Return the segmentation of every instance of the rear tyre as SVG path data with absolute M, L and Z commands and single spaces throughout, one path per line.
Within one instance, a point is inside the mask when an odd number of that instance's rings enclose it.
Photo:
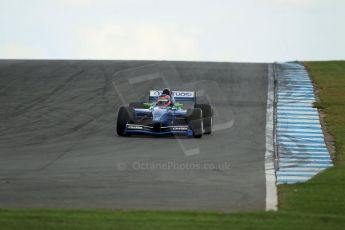
M 192 110 L 192 114 L 188 118 L 191 129 L 193 133 L 193 137 L 197 138 L 201 138 L 203 134 L 203 127 L 202 110 L 199 108 L 195 108 Z
M 213 112 L 211 106 L 208 104 L 197 104 L 196 103 L 195 108 L 200 108 L 202 111 L 203 119 L 203 123 L 204 133 L 207 134 L 211 134 L 212 132 L 212 118 Z
M 129 107 L 134 108 L 138 108 L 143 109 L 144 107 L 145 109 L 144 104 L 143 102 L 131 102 L 129 105 Z
M 133 110 L 131 107 L 127 107 L 121 106 L 118 112 L 117 123 L 117 134 L 120 136 L 130 136 L 130 134 L 126 133 L 125 132 L 126 125 L 129 123 L 132 123 Z

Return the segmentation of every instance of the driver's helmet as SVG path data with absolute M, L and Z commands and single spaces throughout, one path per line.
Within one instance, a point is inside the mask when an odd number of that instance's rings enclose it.
M 169 95 L 163 94 L 159 96 L 157 101 L 157 105 L 160 106 L 170 106 L 172 102 L 171 101 L 171 97 Z

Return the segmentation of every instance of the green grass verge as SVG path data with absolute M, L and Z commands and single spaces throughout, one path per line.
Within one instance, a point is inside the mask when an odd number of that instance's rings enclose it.
M 336 143 L 336 166 L 323 172 L 306 183 L 279 187 L 280 204 L 278 212 L 262 212 L 229 214 L 213 212 L 149 211 L 93 210 L 74 210 L 58 209 L 54 210 L 24 209 L 0 209 L 0 229 L 231 229 L 345 229 L 345 166 L 344 162 L 345 152 L 345 62 L 307 62 L 305 64 L 319 90 L 319 96 L 321 101 L 315 105 L 326 113 L 326 122 L 330 133 L 334 136 Z
M 207 230 L 214 229 L 278 229 L 341 229 L 345 224 L 345 217 L 338 215 L 319 215 L 294 212 L 267 212 L 231 214 L 204 212 L 186 212 L 176 211 L 172 212 L 162 211 L 120 211 L 98 210 L 7 210 L 1 211 L 0 224 L 0 229 L 23 229 L 27 230 L 34 229 L 123 229 L 172 229 L 170 230 L 183 229 L 189 230 L 198 229 L 203 229 Z
M 329 169 L 318 175 L 306 183 L 287 186 L 282 186 L 280 193 L 281 209 L 287 211 L 292 211 L 296 210 L 308 213 L 345 215 L 345 166 L 344 162 L 345 150 L 345 61 L 335 61 L 333 62 L 308 62 L 304 63 L 309 72 L 314 83 L 319 93 L 320 102 L 316 103 L 316 107 L 320 108 L 326 115 L 325 121 L 330 134 L 334 137 L 336 144 L 336 150 L 335 167 Z

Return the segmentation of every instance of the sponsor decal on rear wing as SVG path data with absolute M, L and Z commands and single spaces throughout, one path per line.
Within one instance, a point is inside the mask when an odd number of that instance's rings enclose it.
M 191 101 L 195 102 L 196 100 L 196 95 L 195 91 L 172 91 L 172 96 L 173 96 L 175 101 Z M 162 90 L 150 90 L 150 94 L 149 99 L 151 101 L 155 101 L 159 98 L 157 97 L 162 94 Z

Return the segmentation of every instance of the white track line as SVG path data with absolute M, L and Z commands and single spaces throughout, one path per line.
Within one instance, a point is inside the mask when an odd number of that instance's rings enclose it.
M 326 169 L 324 168 L 320 168 L 316 167 L 312 168 L 296 167 L 297 168 L 282 168 L 278 170 L 281 171 L 301 171 L 302 173 L 307 172 L 314 172 L 318 173 Z
M 278 174 L 278 180 L 290 179 L 301 180 L 305 181 L 311 178 L 310 176 L 287 176 L 289 177 L 285 176 L 279 176 Z
M 277 115 L 278 119 L 290 119 L 288 118 L 293 119 L 305 119 L 318 120 L 319 118 L 319 116 L 305 116 L 301 115 L 303 116 L 287 115 L 278 115 L 278 117 Z
M 268 90 L 267 101 L 266 124 L 266 136 L 265 167 L 266 191 L 266 210 L 277 210 L 277 195 L 276 180 L 274 160 L 274 140 L 273 131 L 274 99 L 274 82 L 273 78 L 274 74 L 272 65 L 269 65 L 268 70 Z
M 326 156 L 330 157 L 328 153 L 329 152 L 325 152 L 309 151 L 304 151 L 288 150 L 289 151 L 280 150 L 280 151 L 279 155 L 282 156 L 297 156 L 302 155 L 319 156 Z
M 295 129 L 289 128 L 277 128 L 278 132 L 280 131 L 282 132 L 286 131 L 297 132 L 310 132 L 321 133 L 319 132 L 323 133 L 322 132 L 321 128 L 320 130 L 314 129 L 303 129 L 293 128 Z
M 303 174 L 313 176 L 317 174 L 319 172 L 317 171 L 298 172 L 279 172 L 278 170 L 277 175 L 278 176 L 280 176 L 282 174 L 291 176 L 295 175 L 299 176 L 297 175 Z
M 302 122 L 310 124 L 310 123 L 313 124 L 319 124 L 318 120 L 311 120 L 295 119 L 290 119 L 278 118 L 278 122 Z
M 287 145 L 302 146 L 311 146 L 309 147 L 316 146 L 321 146 L 319 145 L 325 146 L 325 144 L 323 141 L 322 143 L 316 142 L 301 142 L 291 141 L 287 141 L 283 140 L 285 141 L 279 141 L 279 144 Z

